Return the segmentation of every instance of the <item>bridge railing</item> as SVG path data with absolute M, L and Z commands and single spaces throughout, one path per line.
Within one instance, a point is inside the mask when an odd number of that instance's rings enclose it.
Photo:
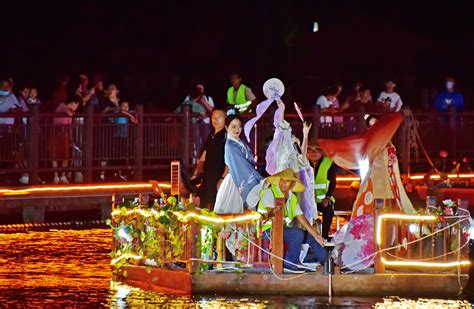
M 39 113 L 37 106 L 32 106 L 29 113 L 0 114 L 0 175 L 14 175 L 16 179 L 23 173 L 28 174 L 29 184 L 37 184 L 39 174 L 58 172 L 82 172 L 84 182 L 92 182 L 102 173 L 113 175 L 126 171 L 133 175 L 133 180 L 140 181 L 147 177 L 146 171 L 160 169 L 168 169 L 171 160 L 178 159 L 187 167 L 196 163 L 208 134 L 211 130 L 209 118 L 199 115 L 191 114 L 189 107 L 184 107 L 181 114 L 154 114 L 144 113 L 142 106 L 137 106 L 135 113 L 138 120 L 137 124 L 116 122 L 114 120 L 124 116 L 120 114 L 94 114 L 91 106 L 73 117 L 71 125 L 54 125 L 54 120 L 64 115 Z M 409 172 L 411 162 L 425 162 L 425 154 L 435 158 L 441 148 L 448 150 L 451 158 L 456 158 L 462 153 L 474 153 L 474 137 L 471 133 L 474 129 L 474 113 L 413 113 L 406 109 L 403 113 L 406 119 L 392 140 L 398 150 L 402 171 Z M 339 138 L 365 132 L 363 112 L 350 114 L 323 114 L 316 108 L 310 113 L 304 114 L 305 121 L 312 122 L 312 135 L 316 138 Z M 258 122 L 252 131 L 250 145 L 260 162 L 264 161 L 266 148 L 264 140 L 273 135 L 273 116 L 269 113 Z M 296 114 L 287 114 L 286 118 L 290 123 L 296 136 L 302 137 L 302 123 Z M 416 128 L 424 148 L 413 146 L 413 120 L 416 120 Z M 53 167 L 52 161 L 57 161 L 57 167 Z

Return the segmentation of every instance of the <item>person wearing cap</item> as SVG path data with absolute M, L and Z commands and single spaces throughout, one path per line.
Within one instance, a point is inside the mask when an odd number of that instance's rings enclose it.
M 304 271 L 300 265 L 299 257 L 303 243 L 307 243 L 311 248 L 317 259 L 320 264 L 324 263 L 327 258 L 327 253 L 324 247 L 325 240 L 319 235 L 316 230 L 307 220 L 302 211 L 295 193 L 304 191 L 305 187 L 290 167 L 272 176 L 267 177 L 266 180 L 271 186 L 265 189 L 260 192 L 260 199 L 257 210 L 265 217 L 262 229 L 264 236 L 269 238 L 269 233 L 273 223 L 268 219 L 276 213 L 280 211 L 284 211 L 284 231 L 283 240 L 289 246 L 285 256 L 284 268 L 286 272 L 296 273 L 300 273 Z M 301 228 L 295 226 L 296 221 L 303 227 Z
M 257 101 L 256 102 L 256 97 L 250 88 L 245 85 L 241 83 L 242 79 L 240 74 L 235 72 L 230 75 L 231 88 L 230 86 L 227 92 L 227 103 L 237 110 L 241 113 L 245 113 L 250 111 Z
M 403 104 L 403 103 L 399 94 L 394 91 L 394 89 L 396 85 L 394 81 L 390 79 L 388 79 L 385 84 L 385 91 L 381 92 L 378 98 L 377 102 L 381 107 L 384 111 L 393 112 L 399 112 Z
M 323 151 L 313 139 L 308 146 L 307 156 L 314 169 L 315 178 L 314 185 L 315 197 L 318 211 L 322 213 L 323 220 L 322 221 L 322 237 L 329 240 L 329 231 L 333 221 L 335 198 L 332 196 L 336 187 L 336 179 L 337 165 L 334 164 L 331 158 L 324 156 Z

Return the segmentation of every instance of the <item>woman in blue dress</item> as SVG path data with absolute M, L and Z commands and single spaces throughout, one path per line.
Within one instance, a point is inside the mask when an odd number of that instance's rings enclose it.
M 264 178 L 257 172 L 253 154 L 250 148 L 240 137 L 242 130 L 242 121 L 239 115 L 230 110 L 226 119 L 226 124 L 227 138 L 225 146 L 225 162 L 226 166 L 221 179 L 218 184 L 218 189 L 214 211 L 217 213 L 239 213 L 243 212 L 244 208 L 252 209 L 257 205 L 260 191 L 263 188 Z

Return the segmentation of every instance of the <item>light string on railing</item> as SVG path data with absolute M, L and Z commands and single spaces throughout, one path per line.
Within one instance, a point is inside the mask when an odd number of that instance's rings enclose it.
M 400 244 L 387 248 L 379 250 L 360 260 L 343 267 L 340 268 L 343 269 L 350 269 L 354 266 L 358 265 L 365 261 L 374 257 L 378 254 L 381 253 L 395 249 L 399 249 L 403 246 L 407 246 L 418 242 L 433 236 L 434 235 L 450 228 L 468 219 L 463 216 L 464 218 L 437 231 L 424 236 L 418 239 L 408 242 L 404 244 Z M 365 266 L 359 270 L 357 271 L 359 271 L 368 267 L 369 266 Z M 349 273 L 351 272 L 346 272 Z
M 341 267 L 341 269 L 350 269 L 349 271 L 344 272 L 344 274 L 349 274 L 361 271 L 369 267 L 369 265 L 363 267 L 355 270 L 352 270 L 351 268 L 357 265 L 360 265 L 361 263 L 374 257 L 378 254 L 405 246 L 416 243 L 430 237 L 454 226 L 459 224 L 469 218 L 464 218 L 437 231 L 424 236 L 424 237 L 409 242 L 405 244 L 401 244 L 397 245 L 387 248 L 379 250 L 360 260 L 350 264 L 346 266 Z M 291 265 L 301 268 L 307 268 L 303 265 L 299 265 L 286 260 L 285 259 L 275 255 L 257 244 L 243 234 L 238 231 L 239 230 L 233 229 L 250 243 L 259 249 L 271 256 Z M 470 261 L 462 261 L 462 263 L 458 265 L 452 265 L 444 264 L 444 267 L 457 266 L 465 265 L 464 266 L 470 265 Z M 448 253 L 450 254 L 459 250 L 455 250 Z M 462 246 L 465 247 L 466 243 Z

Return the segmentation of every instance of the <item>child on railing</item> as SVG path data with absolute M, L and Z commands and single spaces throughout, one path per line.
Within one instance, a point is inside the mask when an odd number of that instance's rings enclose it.
M 299 258 L 302 245 L 305 241 L 311 247 L 318 263 L 322 264 L 326 261 L 327 253 L 324 247 L 325 240 L 318 234 L 315 228 L 310 225 L 299 205 L 297 197 L 293 192 L 303 192 L 305 188 L 301 181 L 297 178 L 292 170 L 287 169 L 265 179 L 272 186 L 260 192 L 260 201 L 258 205 L 258 211 L 266 217 L 262 229 L 264 238 L 269 239 L 272 226 L 272 222 L 268 219 L 283 209 L 284 215 L 284 225 L 283 239 L 288 245 L 288 249 L 285 255 L 284 270 L 291 273 L 300 273 L 304 272 L 304 266 L 300 266 Z M 294 226 L 296 220 L 304 229 Z

